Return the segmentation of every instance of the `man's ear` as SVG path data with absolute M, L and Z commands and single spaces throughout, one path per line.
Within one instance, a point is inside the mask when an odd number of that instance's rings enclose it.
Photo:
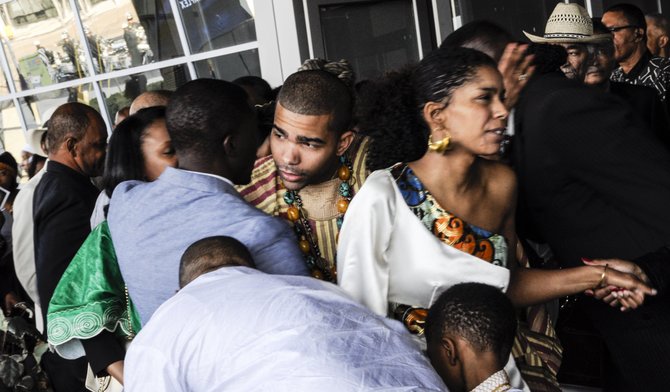
M 452 338 L 446 336 L 442 338 L 441 345 L 442 349 L 445 354 L 445 358 L 447 359 L 447 363 L 451 366 L 455 366 L 460 360 L 460 357 L 456 343 Z
M 76 148 L 77 141 L 76 139 L 72 137 L 68 137 L 65 141 L 65 146 L 67 150 L 71 153 L 73 157 L 76 157 L 77 153 Z
M 642 37 L 646 37 L 646 33 L 644 29 L 640 28 L 636 28 L 635 30 L 636 34 L 636 41 L 640 41 L 644 38 Z
M 344 132 L 340 135 L 336 152 L 336 155 L 339 156 L 343 155 L 347 150 L 353 141 L 355 136 L 355 132 L 350 130 Z
M 662 35 L 658 37 L 658 41 L 659 47 L 663 48 L 667 47 L 670 42 L 670 38 L 666 35 Z
M 224 137 L 224 139 L 222 145 L 226 156 L 235 156 L 236 153 L 238 148 L 237 147 L 237 142 L 236 138 L 233 134 L 229 134 Z

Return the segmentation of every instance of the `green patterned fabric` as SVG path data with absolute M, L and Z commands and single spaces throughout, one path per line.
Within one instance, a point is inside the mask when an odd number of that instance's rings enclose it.
M 140 319 L 132 303 L 127 303 L 125 284 L 121 275 L 107 222 L 103 221 L 90 234 L 77 253 L 64 273 L 49 304 L 47 320 L 48 341 L 62 357 L 69 359 L 79 358 L 85 354 L 79 340 L 92 338 L 104 330 L 114 332 L 120 339 L 131 339 L 141 328 Z

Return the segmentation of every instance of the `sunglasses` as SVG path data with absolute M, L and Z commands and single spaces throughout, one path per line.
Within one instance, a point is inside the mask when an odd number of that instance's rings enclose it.
M 638 28 L 638 26 L 632 25 L 627 25 L 623 26 L 619 26 L 607 27 L 607 30 L 611 32 L 611 33 L 615 33 L 622 30 L 630 28 Z

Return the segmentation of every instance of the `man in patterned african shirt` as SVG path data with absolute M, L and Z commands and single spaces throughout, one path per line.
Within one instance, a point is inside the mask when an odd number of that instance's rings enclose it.
M 660 98 L 668 108 L 670 104 L 670 60 L 652 55 L 649 51 L 646 44 L 647 37 L 646 30 L 646 22 L 643 12 L 635 6 L 630 4 L 619 4 L 609 8 L 603 15 L 602 22 L 612 34 L 615 51 L 614 56 L 620 67 L 613 71 L 610 79 L 613 81 L 645 86 L 654 88 L 658 93 Z
M 296 231 L 296 240 L 314 277 L 334 282 L 336 278 L 335 264 L 338 234 L 348 203 L 361 186 L 367 175 L 365 160 L 368 141 L 351 130 L 353 101 L 351 89 L 334 74 L 321 70 L 307 70 L 295 73 L 286 80 L 278 96 L 270 140 L 272 155 L 258 160 L 253 171 L 251 183 L 237 189 L 247 201 L 269 214 L 287 219 Z

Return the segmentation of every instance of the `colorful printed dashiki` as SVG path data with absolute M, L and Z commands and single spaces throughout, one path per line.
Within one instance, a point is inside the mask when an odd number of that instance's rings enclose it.
M 340 215 L 336 207 L 338 199 L 338 188 L 342 182 L 338 177 L 323 183 L 306 186 L 298 192 L 304 204 L 303 210 L 307 215 L 307 219 L 316 238 L 317 243 L 322 255 L 328 262 L 330 266 L 334 268 L 336 260 L 337 241 L 339 230 L 337 223 L 337 219 Z M 288 205 L 284 200 L 285 190 L 272 156 L 267 156 L 256 161 L 250 184 L 237 188 L 243 198 L 251 204 L 270 215 L 281 217 L 292 225 L 287 216 Z M 369 174 L 365 162 L 369 139 L 365 137 L 356 137 L 347 151 L 347 158 L 352 165 L 351 182 L 354 196 L 358 191 Z
M 405 201 L 410 209 L 433 234 L 443 242 L 455 248 L 498 266 L 507 267 L 508 253 L 508 247 L 505 238 L 501 235 L 492 233 L 486 230 L 470 224 L 443 209 L 424 186 L 409 166 L 400 165 L 392 170 L 393 177 L 396 179 L 396 183 Z

